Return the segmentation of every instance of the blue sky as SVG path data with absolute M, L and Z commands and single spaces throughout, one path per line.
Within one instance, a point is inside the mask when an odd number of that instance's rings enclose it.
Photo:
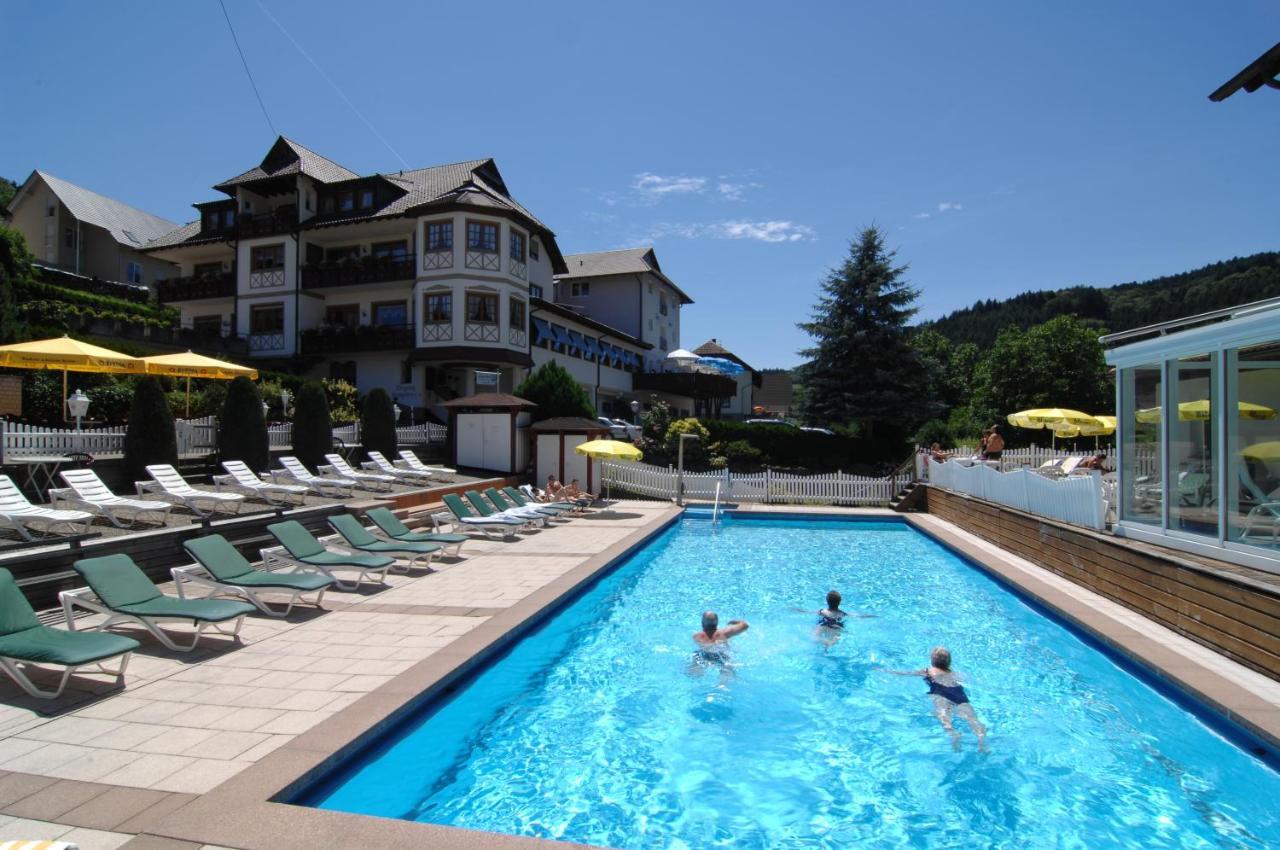
M 921 318 L 1028 289 L 1141 280 L 1277 246 L 1276 170 L 1269 153 L 1280 126 L 1280 93 L 1264 91 L 1212 105 L 1206 95 L 1280 38 L 1280 9 L 1269 3 L 826 3 L 424 3 L 375 0 L 352 5 L 292 0 L 225 0 L 275 128 L 360 173 L 420 166 L 494 156 L 514 194 L 555 230 L 565 253 L 653 243 L 665 270 L 697 301 L 683 313 L 682 342 L 690 348 L 713 336 L 757 367 L 794 365 L 806 340 L 793 324 L 807 318 L 824 272 L 841 259 L 853 234 L 871 222 L 883 227 L 921 293 Z M 258 163 L 273 138 L 242 69 L 217 0 L 121 2 L 0 4 L 0 31 L 6 32 L 4 126 L 0 134 L 0 174 L 21 181 L 35 167 L 178 221 L 194 218 L 190 203 L 214 198 L 210 185 Z M 270 18 L 274 16 L 377 129 L 371 132 Z

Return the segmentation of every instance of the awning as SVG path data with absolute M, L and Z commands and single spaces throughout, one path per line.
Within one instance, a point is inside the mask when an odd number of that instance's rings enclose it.
M 599 344 L 595 338 L 591 337 L 584 337 L 584 346 L 585 354 L 591 357 L 598 359 L 600 354 L 600 349 Z
M 554 336 L 554 344 L 563 345 L 567 349 L 571 344 L 567 331 L 562 327 L 555 325 L 550 326 Z
M 545 342 L 549 344 L 554 341 L 554 337 L 550 323 L 546 320 L 535 317 L 532 320 L 536 332 L 535 345 Z
M 585 350 L 582 334 L 576 331 L 570 330 L 568 332 L 569 344 L 571 351 L 582 352 Z

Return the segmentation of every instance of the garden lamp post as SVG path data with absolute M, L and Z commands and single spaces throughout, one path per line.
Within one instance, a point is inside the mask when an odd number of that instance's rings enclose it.
M 264 421 L 267 420 L 269 411 L 269 403 L 265 399 L 262 403 L 262 407 L 263 411 Z
M 630 403 L 630 408 L 633 414 L 633 424 L 638 425 L 638 418 L 641 406 L 639 401 L 633 399 Z
M 397 404 L 393 404 L 393 420 L 398 427 L 402 411 L 401 407 Z
M 76 419 L 76 440 L 77 450 L 81 449 L 81 442 L 82 420 L 87 414 L 90 402 L 90 398 L 79 389 L 76 389 L 74 393 L 67 398 L 68 411 Z
M 280 396 L 282 407 L 282 418 L 288 418 L 288 412 L 291 395 L 287 389 L 282 388 L 280 392 Z
M 700 438 L 695 434 L 680 434 L 678 444 L 678 472 L 677 495 L 676 502 L 677 506 L 683 506 L 683 485 L 684 463 L 684 448 L 686 440 L 697 440 Z

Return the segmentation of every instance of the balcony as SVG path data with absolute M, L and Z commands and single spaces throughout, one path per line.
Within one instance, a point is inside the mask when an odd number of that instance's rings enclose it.
M 362 259 L 335 263 L 308 264 L 302 267 L 301 280 L 303 289 L 309 289 L 411 280 L 415 278 L 415 263 L 411 257 L 393 259 L 367 257 Z
M 235 272 L 222 272 L 224 273 L 174 278 L 158 281 L 156 285 L 157 297 L 161 303 L 230 297 L 234 296 L 236 288 Z
M 298 223 L 296 207 L 292 205 L 286 205 L 272 212 L 256 215 L 241 215 L 238 224 L 238 231 L 240 238 L 248 238 L 268 236 L 290 232 L 297 229 Z
M 635 390 L 645 390 L 653 392 L 661 392 L 696 399 L 733 399 L 738 391 L 734 380 L 723 376 L 697 372 L 663 372 L 661 373 L 641 373 L 633 375 L 633 386 Z
M 368 351 L 408 350 L 414 348 L 414 325 L 362 325 L 355 328 L 333 327 L 303 331 L 301 335 L 302 355 L 322 355 Z

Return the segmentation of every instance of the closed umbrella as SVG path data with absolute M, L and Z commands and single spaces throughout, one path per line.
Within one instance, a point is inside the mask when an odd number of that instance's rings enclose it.
M 136 373 L 142 371 L 139 359 L 95 345 L 64 336 L 59 338 L 44 339 L 0 346 L 0 367 L 26 369 L 57 369 L 63 372 L 63 408 L 65 417 L 67 393 L 67 372 L 118 374 Z
M 575 453 L 599 460 L 609 460 L 627 462 L 635 462 L 641 460 L 643 456 L 642 452 L 630 443 L 612 440 L 593 440 L 581 444 L 575 447 Z M 607 491 L 606 496 L 607 501 L 611 496 L 611 481 L 606 483 Z
M 256 380 L 258 376 L 257 370 L 198 354 L 189 351 L 184 353 L 158 355 L 141 358 L 146 374 L 186 378 L 186 417 L 190 417 L 190 391 L 192 378 L 228 380 L 243 376 Z

